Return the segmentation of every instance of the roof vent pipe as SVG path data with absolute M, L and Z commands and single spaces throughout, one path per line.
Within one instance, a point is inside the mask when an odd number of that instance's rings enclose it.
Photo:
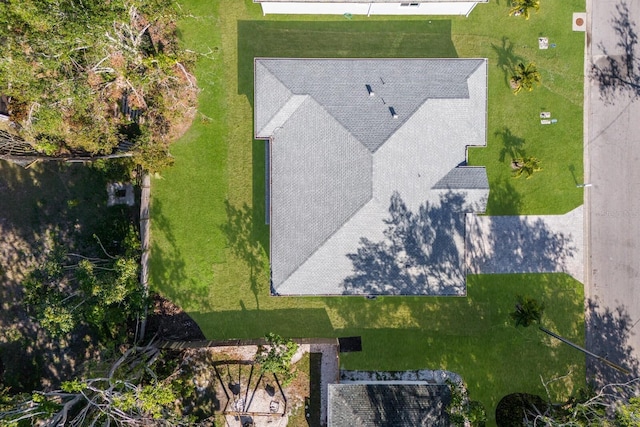
M 394 107 L 389 107 L 389 110 L 393 118 L 396 119 L 398 118 L 398 115 L 395 110 Z
M 366 88 L 370 97 L 376 96 L 375 95 L 375 93 L 372 88 L 371 85 L 367 84 L 366 83 Z

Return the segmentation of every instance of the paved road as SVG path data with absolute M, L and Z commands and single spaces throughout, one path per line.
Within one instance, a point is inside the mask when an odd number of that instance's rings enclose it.
M 596 304 L 587 309 L 587 348 L 629 367 L 637 368 L 637 360 L 640 353 L 640 255 L 640 100 L 632 102 L 628 96 L 618 95 L 608 105 L 602 100 L 598 83 L 587 78 L 585 84 L 585 180 L 593 185 L 585 189 L 585 235 L 590 249 L 585 259 L 585 288 L 587 295 Z M 616 7 L 621 1 L 603 0 L 587 0 L 587 28 L 586 69 L 592 63 L 603 63 L 602 44 L 607 48 L 610 55 L 622 54 L 612 20 L 618 14 Z M 607 380 L 620 380 L 626 377 L 589 360 L 587 374 Z M 640 1 L 630 0 L 628 4 L 631 19 L 640 20 Z M 640 46 L 636 51 L 640 57 Z M 640 32 L 636 25 L 635 31 Z

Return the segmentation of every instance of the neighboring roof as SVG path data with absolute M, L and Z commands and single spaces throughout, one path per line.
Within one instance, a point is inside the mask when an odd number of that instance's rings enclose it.
M 462 272 L 464 228 L 454 227 L 447 235 L 448 252 L 460 255 L 448 258 L 445 276 L 441 271 L 429 278 L 420 278 L 421 286 L 385 287 L 377 290 L 361 289 L 345 279 L 354 274 L 353 256 L 362 245 L 363 238 L 373 241 L 384 239 L 386 223 L 394 203 L 400 202 L 413 213 L 427 206 L 437 211 L 447 193 L 455 192 L 464 196 L 455 212 L 484 211 L 488 194 L 488 183 L 485 168 L 465 166 L 467 145 L 483 146 L 486 142 L 486 61 L 482 59 L 255 59 L 255 137 L 270 139 L 270 184 L 271 268 L 273 289 L 279 294 L 405 293 L 412 294 L 464 294 L 464 276 Z M 444 222 L 440 217 L 431 222 Z M 407 278 L 395 278 L 399 283 Z M 465 222 L 452 220 L 457 225 Z
M 449 387 L 445 385 L 401 384 L 328 384 L 328 427 L 417 427 L 421 426 L 438 427 L 450 426 L 446 410 L 451 398 Z

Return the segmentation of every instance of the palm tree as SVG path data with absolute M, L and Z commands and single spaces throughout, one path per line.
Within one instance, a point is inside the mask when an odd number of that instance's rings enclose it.
M 540 5 L 539 0 L 512 0 L 512 6 L 509 12 L 509 16 L 524 16 L 527 21 L 530 16 L 530 10 L 533 9 L 538 12 Z
M 516 327 L 520 325 L 526 327 L 535 322 L 540 323 L 543 313 L 545 307 L 544 304 L 531 297 L 524 297 L 519 295 L 518 294 L 514 312 L 510 313 L 511 318 L 515 320 Z
M 518 94 L 521 90 L 525 89 L 528 91 L 532 91 L 535 83 L 539 84 L 541 81 L 541 76 L 534 62 L 529 62 L 526 66 L 522 63 L 519 63 L 516 67 L 514 71 L 515 74 L 511 77 L 511 84 L 514 94 Z
M 521 157 L 512 160 L 512 168 L 514 169 L 514 173 L 513 177 L 518 178 L 524 174 L 526 174 L 526 178 L 529 179 L 535 172 L 543 170 L 540 166 L 540 159 L 533 157 Z

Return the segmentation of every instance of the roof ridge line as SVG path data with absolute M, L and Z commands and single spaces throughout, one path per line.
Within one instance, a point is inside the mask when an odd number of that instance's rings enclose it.
M 313 251 L 298 265 L 298 267 L 285 277 L 282 280 L 281 284 L 283 284 L 296 272 L 311 258 L 314 256 L 321 247 L 336 234 L 336 232 L 342 229 L 344 225 L 348 222 L 363 209 L 363 207 L 370 203 L 373 199 L 377 200 L 372 193 L 371 197 L 367 201 L 362 203 L 354 212 L 352 215 L 351 215 L 327 237 L 323 241 L 319 243 Z M 276 291 L 279 288 L 275 287 Z
M 378 146 L 372 153 L 372 155 L 374 154 L 390 140 L 398 131 L 404 127 L 407 123 L 418 111 L 420 109 L 431 99 L 427 96 L 402 122 L 394 131 L 390 133 L 383 143 Z
M 256 134 L 262 135 L 264 132 L 267 135 L 272 136 L 275 130 L 283 126 L 308 98 L 312 98 L 308 95 L 300 95 L 292 93 L 286 102 L 282 106 L 260 130 Z M 289 106 L 294 106 L 296 107 L 289 112 L 283 111 Z

